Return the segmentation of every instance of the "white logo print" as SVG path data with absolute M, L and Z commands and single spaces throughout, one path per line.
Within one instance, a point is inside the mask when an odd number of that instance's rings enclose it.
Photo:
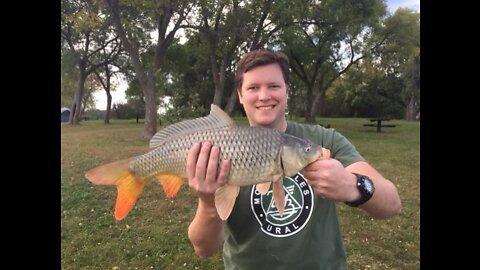
M 284 185 L 283 187 L 286 195 L 285 202 L 285 210 L 282 218 L 280 215 L 273 199 L 272 190 L 268 191 L 263 197 L 258 190 L 254 187 L 251 194 L 251 208 L 261 226 L 264 233 L 274 237 L 286 237 L 294 234 L 301 230 L 307 223 L 311 216 L 314 203 L 313 192 L 312 188 L 308 185 L 302 174 L 298 173 L 292 177 L 284 177 L 283 181 Z

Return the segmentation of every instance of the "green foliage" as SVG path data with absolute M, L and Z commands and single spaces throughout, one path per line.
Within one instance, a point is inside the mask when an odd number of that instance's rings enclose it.
M 148 142 L 142 138 L 142 125 L 135 124 L 135 120 L 112 120 L 108 126 L 101 121 L 87 121 L 78 126 L 61 125 L 61 269 L 223 269 L 221 250 L 205 261 L 197 257 L 188 239 L 187 229 L 196 212 L 197 196 L 185 184 L 173 200 L 166 199 L 162 189 L 156 182 L 149 183 L 131 213 L 123 221 L 114 221 L 113 212 L 117 189 L 113 186 L 93 186 L 84 176 L 86 171 L 98 165 L 142 154 L 148 151 Z M 337 208 L 347 255 L 348 269 L 420 269 L 420 123 L 396 120 L 391 123 L 399 126 L 377 134 L 374 129 L 362 127 L 366 120 L 358 118 L 318 118 L 317 122 L 329 124 L 348 138 L 369 162 L 396 185 L 402 201 L 402 212 L 396 217 L 385 220 L 372 219 L 359 210 L 338 203 Z M 236 120 L 246 123 L 245 118 Z
M 416 106 L 416 110 L 420 110 L 420 18 L 420 14 L 404 8 L 399 8 L 393 15 L 385 19 L 385 26 L 383 30 L 387 38 L 385 43 L 379 51 L 378 59 L 380 59 L 380 66 L 390 78 L 393 76 L 402 80 L 402 86 L 399 91 L 406 108 L 412 100 Z
M 122 119 L 133 119 L 137 117 L 142 117 L 143 119 L 144 112 L 140 111 L 139 111 L 130 104 L 114 104 L 112 110 L 113 114 L 113 118 Z
M 209 55 L 209 38 L 214 38 L 214 60 L 220 65 L 231 44 L 240 39 L 227 64 L 222 104 L 226 104 L 234 89 L 235 66 L 240 56 L 254 46 L 260 47 L 267 46 L 286 52 L 290 59 L 291 66 L 289 102 L 289 112 L 294 115 L 305 115 L 316 95 L 326 94 L 326 99 L 319 109 L 323 115 L 356 116 L 368 116 L 376 114 L 387 114 L 402 118 L 412 97 L 418 110 L 420 106 L 420 65 L 419 14 L 407 9 L 398 9 L 395 14 L 386 16 L 385 2 L 380 0 L 329 0 L 325 1 L 283 0 L 274 2 L 257 0 L 239 2 L 210 0 L 190 1 L 125 0 L 119 2 L 122 23 L 133 45 L 138 47 L 141 61 L 147 74 L 155 74 L 155 89 L 159 104 L 162 97 L 171 96 L 177 112 L 168 112 L 172 119 L 199 113 L 188 111 L 194 107 L 208 111 L 214 96 L 214 86 Z M 73 25 L 72 40 L 77 47 L 85 41 L 84 29 L 90 29 L 96 33 L 92 37 L 96 44 L 110 32 L 109 16 L 103 6 L 99 10 L 98 1 L 80 1 L 62 0 L 62 31 Z M 180 7 L 187 2 L 197 16 L 190 16 L 182 24 L 192 26 L 184 28 L 187 41 L 181 45 L 176 37 L 161 58 L 155 60 L 156 45 L 150 34 L 158 29 L 159 21 L 173 11 L 172 23 L 179 17 Z M 69 58 L 74 59 L 75 52 L 68 56 L 62 53 L 62 105 L 70 107 L 77 79 L 69 75 L 79 71 Z M 129 82 L 127 99 L 145 100 L 128 55 L 123 55 L 117 63 Z M 351 66 L 343 75 L 337 77 L 349 63 L 353 50 L 355 58 L 373 53 L 372 59 L 358 61 L 359 67 Z M 263 25 L 258 25 L 264 10 L 268 10 Z M 62 38 L 62 48 L 68 48 L 66 40 Z M 385 40 L 382 46 L 373 48 L 380 40 Z M 210 32 L 205 30 L 205 20 L 210 27 Z M 96 56 L 89 60 L 95 62 L 102 57 Z M 196 95 L 196 104 L 192 103 L 191 97 Z M 366 65 L 372 65 L 371 69 L 376 71 L 369 71 Z M 240 107 L 234 114 L 242 112 Z M 91 50 L 99 46 L 92 45 Z
M 332 91 L 327 94 L 327 98 L 325 115 L 345 116 L 366 117 L 387 117 L 400 119 L 404 117 L 405 105 L 402 95 L 403 83 L 401 78 L 386 74 L 374 64 L 370 62 L 371 58 L 367 58 L 357 65 L 353 66 L 345 76 L 341 77 L 332 87 Z
M 76 59 L 73 53 L 69 50 L 62 51 L 61 62 L 61 107 L 71 107 L 73 98 L 77 85 L 78 77 L 78 69 L 76 66 Z
M 92 109 L 91 110 L 87 110 L 84 114 L 85 117 L 90 120 L 103 120 L 105 116 L 105 112 L 104 110 Z
M 190 96 L 189 100 L 185 103 L 182 101 L 178 101 L 184 99 L 180 96 L 176 95 L 171 99 L 172 105 L 166 110 L 165 114 L 159 116 L 159 121 L 163 127 L 164 126 L 170 124 L 175 123 L 183 119 L 195 118 L 197 117 L 204 116 L 208 113 L 203 106 L 198 106 L 199 98 L 198 94 L 195 93 Z

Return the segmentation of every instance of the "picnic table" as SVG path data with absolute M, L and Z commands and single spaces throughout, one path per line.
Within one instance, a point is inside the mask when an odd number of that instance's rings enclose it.
M 364 126 L 370 126 L 375 127 L 377 128 L 377 132 L 381 132 L 381 128 L 384 127 L 396 127 L 396 125 L 388 124 L 382 124 L 383 121 L 390 121 L 390 119 L 388 118 L 372 118 L 371 117 L 370 122 L 377 122 L 373 124 L 372 123 L 368 124 L 364 124 Z

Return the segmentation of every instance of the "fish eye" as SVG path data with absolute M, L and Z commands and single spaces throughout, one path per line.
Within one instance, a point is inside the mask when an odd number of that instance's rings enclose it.
M 307 147 L 306 150 L 306 152 L 309 152 L 310 151 L 310 147 Z

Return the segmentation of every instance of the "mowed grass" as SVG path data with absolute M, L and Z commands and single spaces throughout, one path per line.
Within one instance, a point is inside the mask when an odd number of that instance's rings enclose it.
M 143 124 L 138 124 L 133 120 L 113 120 L 108 126 L 99 121 L 86 121 L 77 126 L 61 125 L 61 269 L 223 269 L 221 250 L 207 260 L 201 260 L 195 255 L 187 235 L 187 228 L 195 213 L 197 200 L 194 193 L 185 184 L 173 200 L 166 199 L 162 189 L 156 182 L 149 183 L 134 208 L 124 220 L 116 221 L 112 215 L 116 197 L 116 188 L 112 186 L 93 186 L 84 176 L 86 171 L 98 165 L 145 153 L 148 149 L 148 141 L 142 138 Z M 396 128 L 384 128 L 381 133 L 376 133 L 374 127 L 362 127 L 368 120 L 356 118 L 318 118 L 317 122 L 330 125 L 349 139 L 366 159 L 397 186 L 403 203 L 402 213 L 394 218 L 383 220 L 372 219 L 361 210 L 350 208 L 341 203 L 337 204 L 348 260 L 349 269 L 420 269 L 420 153 L 420 123 L 395 120 L 388 124 L 398 124 Z M 246 123 L 245 119 L 237 119 L 241 123 Z

